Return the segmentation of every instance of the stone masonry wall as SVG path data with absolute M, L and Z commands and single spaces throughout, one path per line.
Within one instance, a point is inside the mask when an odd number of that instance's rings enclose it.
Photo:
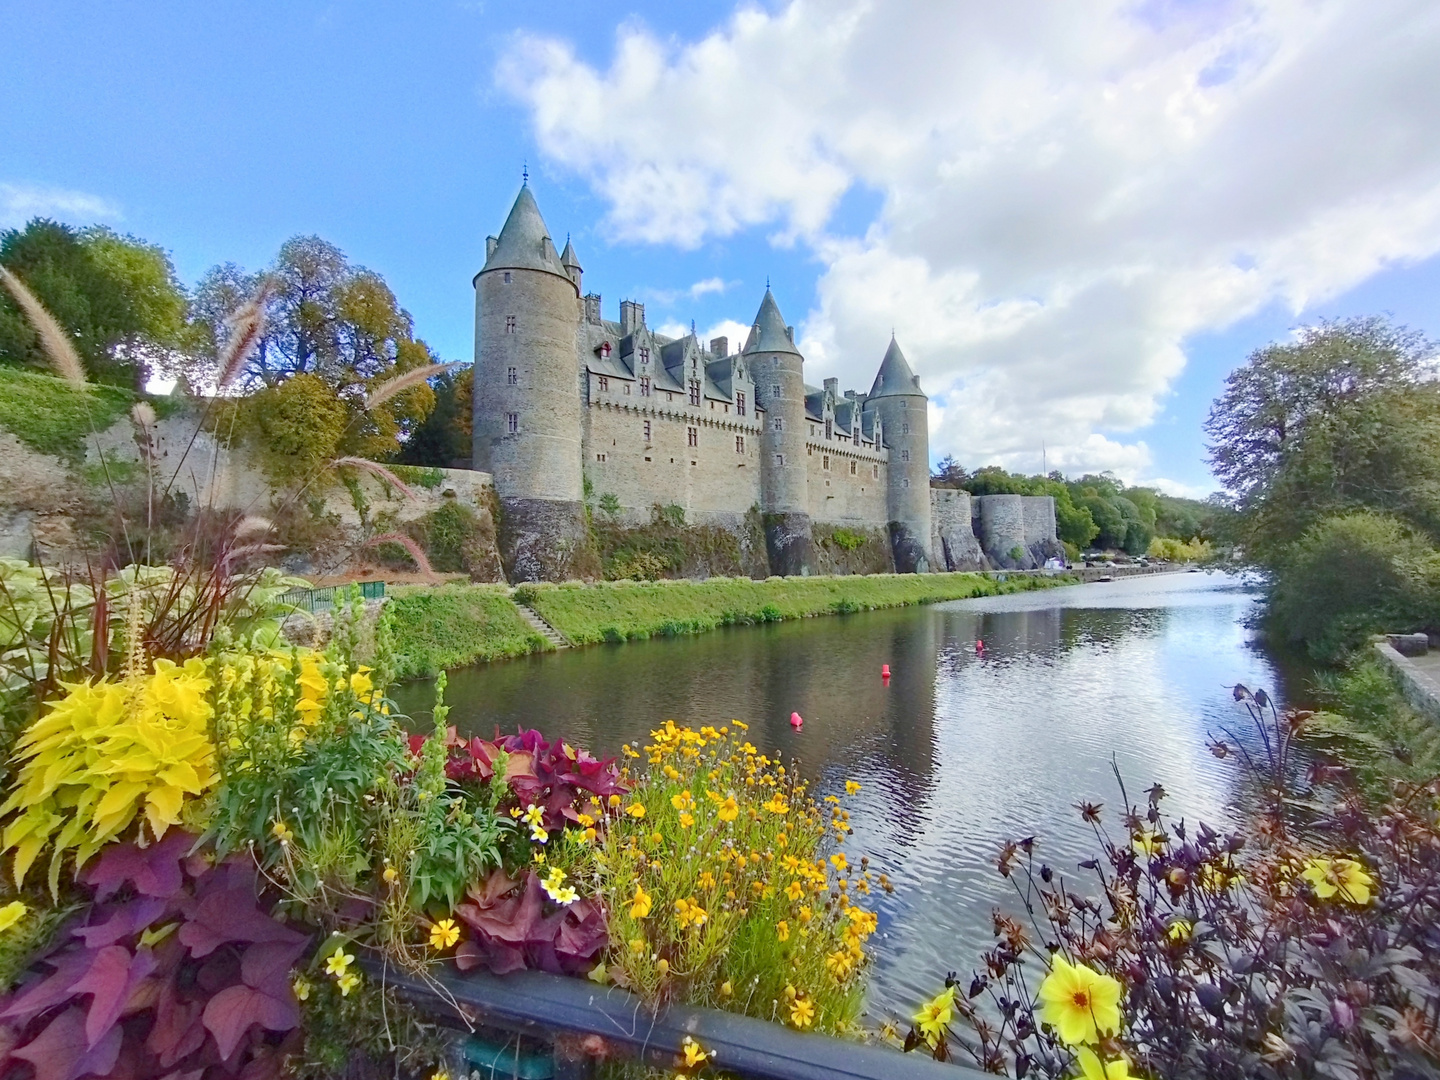
M 932 488 L 930 492 L 932 530 L 931 543 L 934 570 L 979 570 L 988 568 L 984 553 L 972 527 L 971 497 L 968 491 Z
M 884 528 L 886 524 L 886 498 L 887 466 L 881 454 L 835 441 L 811 440 L 807 445 L 807 473 L 810 516 L 814 522 L 845 525 L 862 528 Z

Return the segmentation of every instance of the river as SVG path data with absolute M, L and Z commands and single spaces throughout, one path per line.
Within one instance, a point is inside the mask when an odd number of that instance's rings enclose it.
M 990 911 L 1013 904 L 1011 888 L 993 869 L 1001 841 L 1035 835 L 1047 862 L 1071 874 L 1094 842 L 1074 808 L 1081 799 L 1103 802 L 1113 824 L 1119 803 L 1111 756 L 1136 801 L 1155 780 L 1167 788 L 1170 811 L 1217 824 L 1227 822 L 1241 782 L 1234 760 L 1217 760 L 1207 749 L 1207 736 L 1247 723 L 1230 696 L 1236 681 L 1286 697 L 1278 665 L 1253 643 L 1242 622 L 1256 599 L 1253 588 L 1233 576 L 1196 573 L 1141 577 L 1020 594 L 712 632 L 703 636 L 578 649 L 454 671 L 449 675 L 450 720 L 466 733 L 532 726 L 603 754 L 615 754 L 623 742 L 639 743 L 662 720 L 718 724 L 737 718 L 750 724 L 749 738 L 769 754 L 796 759 L 822 795 L 841 792 L 848 778 L 864 786 L 847 804 L 855 831 L 845 846 L 853 862 L 864 854 L 893 881 L 894 893 L 872 897 L 881 917 L 867 1010 L 872 1017 L 908 1016 L 917 1001 L 934 993 L 949 969 L 968 975 L 991 942 Z M 399 689 L 396 701 L 415 717 L 427 716 L 433 690 L 424 682 Z M 806 720 L 798 734 L 787 722 L 792 710 Z M 888 686 L 880 677 L 882 663 L 893 671 Z

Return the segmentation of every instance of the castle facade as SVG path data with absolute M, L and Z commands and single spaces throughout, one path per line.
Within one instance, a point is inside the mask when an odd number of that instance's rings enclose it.
M 682 507 L 688 522 L 740 530 L 758 510 L 772 574 L 808 574 L 816 524 L 884 532 L 899 573 L 1033 563 L 1045 557 L 1031 545 L 1055 538 L 1052 501 L 1000 495 L 971 500 L 965 492 L 930 492 L 927 399 L 897 342 L 892 339 L 869 392 L 840 391 L 834 378 L 810 387 L 794 337 L 768 287 L 744 343 L 660 335 L 647 327 L 643 304 L 621 300 L 618 322 L 604 318 L 600 295 L 583 293 L 582 268 L 572 243 L 558 253 L 528 184 L 523 186 L 498 237 L 487 238 L 485 264 L 474 280 L 476 298 L 473 439 L 474 468 L 491 473 L 501 508 L 499 540 L 510 581 L 571 577 L 575 556 L 586 543 L 586 498 L 602 499 L 622 522 L 642 524 L 656 505 Z M 983 505 L 991 500 L 1001 550 L 979 543 L 973 525 L 987 526 Z

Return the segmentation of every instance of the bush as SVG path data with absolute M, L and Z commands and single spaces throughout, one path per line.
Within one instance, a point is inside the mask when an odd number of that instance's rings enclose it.
M 1440 607 L 1440 552 L 1391 516 L 1358 511 L 1325 519 L 1305 532 L 1277 571 L 1271 597 L 1270 616 L 1279 632 L 1290 642 L 1304 645 L 1313 658 L 1334 662 L 1376 631 L 1412 631 L 1436 625 Z
M 280 486 L 308 480 L 335 458 L 349 418 L 346 406 L 326 382 L 313 374 L 301 374 L 260 391 L 236 404 L 240 411 L 239 426 L 270 478 Z M 224 430 L 229 418 L 222 415 L 229 410 L 217 410 L 217 430 Z
M 1169 537 L 1153 537 L 1150 542 L 1147 551 L 1149 557 L 1172 562 L 1207 563 L 1214 560 L 1215 554 L 1209 541 L 1198 539 L 1185 541 Z

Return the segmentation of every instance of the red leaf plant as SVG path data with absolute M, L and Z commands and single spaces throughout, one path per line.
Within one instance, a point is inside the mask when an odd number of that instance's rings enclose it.
M 142 849 L 132 844 L 112 846 L 81 877 L 94 891 L 93 904 L 59 932 L 50 951 L 37 962 L 32 976 L 0 1000 L 0 1077 L 28 1062 L 37 1080 L 78 1080 L 86 1075 L 141 1080 L 220 1080 L 224 1077 L 264 1080 L 281 1075 L 284 1058 L 298 1044 L 300 1016 L 289 973 L 308 947 L 308 938 L 271 918 L 261 909 L 254 867 L 241 857 L 215 865 L 190 853 L 196 838 L 173 829 L 158 843 Z
M 545 811 L 544 826 L 550 830 L 576 823 L 592 797 L 605 804 L 611 795 L 624 795 L 632 785 L 622 777 L 614 758 L 596 759 L 586 751 L 573 748 L 562 740 L 549 741 L 535 728 L 502 737 L 498 732 L 491 742 L 477 737 L 461 739 L 453 727 L 447 729 L 447 777 L 456 782 L 474 784 L 487 783 L 494 775 L 496 761 L 502 753 L 507 756 L 505 779 L 518 806 L 537 805 Z M 410 735 L 410 748 L 417 756 L 427 736 Z
M 578 975 L 591 970 L 609 943 L 602 909 L 588 898 L 561 907 L 548 900 L 535 873 L 527 870 L 519 881 L 497 869 L 484 881 L 471 886 L 467 893 L 471 902 L 460 904 L 454 913 L 476 932 L 456 952 L 455 961 L 462 971 L 483 965 L 498 975 L 531 968 L 558 974 Z

